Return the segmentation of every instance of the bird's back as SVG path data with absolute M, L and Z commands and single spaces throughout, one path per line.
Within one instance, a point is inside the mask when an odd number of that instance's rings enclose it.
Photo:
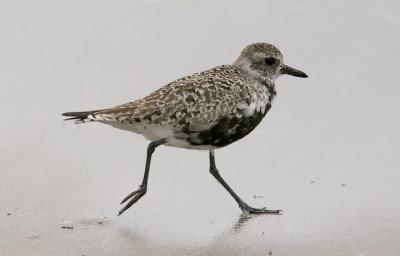
M 275 94 L 265 86 L 261 85 L 244 71 L 232 65 L 223 65 L 208 70 L 178 79 L 160 88 L 144 98 L 108 109 L 94 112 L 86 116 L 91 120 L 106 123 L 118 128 L 142 134 L 150 140 L 155 140 L 163 136 L 170 137 L 171 144 L 180 144 L 172 146 L 191 148 L 200 148 L 204 145 L 224 146 L 238 139 L 231 136 L 226 140 L 221 137 L 223 130 L 229 133 L 235 132 L 235 124 L 241 120 L 246 122 L 248 132 L 241 132 L 240 138 L 252 130 L 266 113 Z M 211 136 L 210 132 L 216 136 Z

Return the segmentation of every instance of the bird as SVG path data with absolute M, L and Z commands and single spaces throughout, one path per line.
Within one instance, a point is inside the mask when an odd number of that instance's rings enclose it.
M 281 214 L 281 210 L 273 210 L 265 208 L 255 208 L 250 206 L 237 195 L 220 174 L 215 163 L 215 150 L 225 147 L 239 140 L 252 132 L 265 116 L 270 109 L 276 94 L 275 80 L 283 74 L 304 78 L 308 77 L 304 72 L 284 64 L 283 57 L 279 49 L 272 44 L 264 42 L 250 44 L 243 49 L 236 60 L 231 64 L 220 65 L 213 68 L 177 79 L 165 85 L 143 98 L 109 108 L 79 112 L 67 112 L 62 114 L 68 120 L 73 120 L 77 123 L 97 122 L 142 135 L 149 141 L 143 178 L 141 185 L 122 200 L 121 205 L 125 204 L 117 215 L 122 214 L 146 194 L 151 161 L 155 149 L 160 145 L 187 149 L 208 151 L 209 157 L 209 171 L 215 178 L 230 194 L 244 213 L 255 214 Z

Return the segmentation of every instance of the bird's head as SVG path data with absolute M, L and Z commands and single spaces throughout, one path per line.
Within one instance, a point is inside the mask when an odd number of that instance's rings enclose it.
M 298 77 L 302 77 L 304 78 L 308 77 L 305 73 L 299 70 L 293 68 L 284 64 L 282 55 L 278 48 L 271 44 L 265 43 L 256 43 L 249 45 L 243 49 L 238 59 L 234 63 L 234 65 L 244 69 L 254 75 L 268 78 L 274 81 L 278 77 L 283 74 L 286 74 Z

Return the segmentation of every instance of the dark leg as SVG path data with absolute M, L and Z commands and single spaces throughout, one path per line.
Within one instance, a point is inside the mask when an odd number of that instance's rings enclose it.
M 210 172 L 217 180 L 231 195 L 236 201 L 239 205 L 243 212 L 253 213 L 260 214 L 279 214 L 282 212 L 279 210 L 269 210 L 265 208 L 254 208 L 249 206 L 233 191 L 220 175 L 215 163 L 215 159 L 213 150 L 209 150 L 210 166 Z
M 152 154 L 154 153 L 156 147 L 157 147 L 167 142 L 167 140 L 166 139 L 162 139 L 157 141 L 152 142 L 148 145 L 147 152 L 146 162 L 144 176 L 142 182 L 142 183 L 139 187 L 139 189 L 131 193 L 122 200 L 121 204 L 125 203 L 128 199 L 132 199 L 119 211 L 118 215 L 121 215 L 124 211 L 128 209 L 142 197 L 146 194 L 149 173 Z

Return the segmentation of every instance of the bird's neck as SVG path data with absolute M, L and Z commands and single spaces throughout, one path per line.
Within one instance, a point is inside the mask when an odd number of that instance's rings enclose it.
M 273 78 L 266 76 L 263 75 L 251 68 L 250 63 L 244 59 L 242 58 L 238 58 L 232 65 L 240 69 L 246 73 L 247 73 L 250 78 L 261 83 L 267 87 L 271 87 L 275 88 L 275 84 L 274 82 L 276 78 Z
M 239 58 L 237 61 L 235 61 L 233 65 L 241 70 L 245 73 L 253 80 L 258 84 L 259 84 L 266 87 L 267 88 L 269 92 L 275 92 L 275 79 L 265 76 L 262 75 L 250 68 L 250 66 L 245 62 L 241 62 Z

